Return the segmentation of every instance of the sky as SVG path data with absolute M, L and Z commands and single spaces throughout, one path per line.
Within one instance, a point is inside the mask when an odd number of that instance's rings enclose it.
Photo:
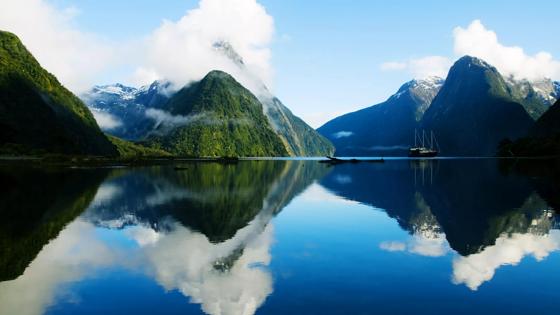
M 93 85 L 119 82 L 136 86 L 146 84 L 155 79 L 168 79 L 180 86 L 199 79 L 213 68 L 229 71 L 243 83 L 249 82 L 225 60 L 214 54 L 209 43 L 219 40 L 228 41 L 243 58 L 252 75 L 259 78 L 297 115 L 316 128 L 336 116 L 382 102 L 407 81 L 432 75 L 445 76 L 453 61 L 465 54 L 475 55 L 494 65 L 504 74 L 534 81 L 545 77 L 560 80 L 560 41 L 555 40 L 560 23 L 556 15 L 560 8 L 560 2 L 550 1 L 483 1 L 428 1 L 310 0 L 135 0 L 0 0 L 0 28 L 17 34 L 45 68 L 55 74 L 63 84 L 76 93 L 83 92 Z

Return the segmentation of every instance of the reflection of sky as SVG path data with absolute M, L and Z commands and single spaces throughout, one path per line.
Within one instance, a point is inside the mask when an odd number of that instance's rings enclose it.
M 140 272 L 153 279 L 167 291 L 177 290 L 190 299 L 194 303 L 201 304 L 202 310 L 209 314 L 253 314 L 272 291 L 272 278 L 266 268 L 271 259 L 269 252 L 273 239 L 273 226 L 269 225 L 270 213 L 261 213 L 247 226 L 238 231 L 232 239 L 218 244 L 212 243 L 201 233 L 192 231 L 177 223 L 171 223 L 172 227 L 162 233 L 139 223 L 119 230 L 109 229 L 123 227 L 118 221 L 102 222 L 98 227 L 81 219 L 76 220 L 63 230 L 58 237 L 42 249 L 38 256 L 17 280 L 0 283 L 0 314 L 41 314 L 51 305 L 61 302 L 79 303 L 79 298 L 70 294 L 67 287 L 100 273 L 105 269 L 118 267 L 133 273 Z M 116 185 L 101 185 L 89 209 L 107 206 L 107 202 L 122 192 Z M 230 267 L 222 270 L 215 268 L 215 263 L 235 255 L 238 250 L 243 250 L 239 256 L 235 256 Z M 133 222 L 136 220 L 124 217 L 122 221 Z
M 528 299 L 535 296 L 528 287 L 524 292 L 522 268 L 501 268 L 510 265 L 522 265 L 525 257 L 533 257 L 547 268 L 558 262 L 558 257 L 547 264 L 547 258 L 560 248 L 560 231 L 554 229 L 548 234 L 521 234 L 503 235 L 496 242 L 479 253 L 463 257 L 453 252 L 443 234 L 435 227 L 423 227 L 411 235 L 382 211 L 338 197 L 317 184 L 312 184 L 286 207 L 270 225 L 269 214 L 259 215 L 246 227 L 238 231 L 232 239 L 218 244 L 211 243 L 204 235 L 174 223 L 160 232 L 138 222 L 121 230 L 107 228 L 123 226 L 114 222 L 96 226 L 81 219 L 72 223 L 44 248 L 33 262 L 17 280 L 0 283 L 0 314 L 40 314 L 53 305 L 63 302 L 78 305 L 88 301 L 78 296 L 79 288 L 93 278 L 103 279 L 106 270 L 117 267 L 124 272 L 141 275 L 158 286 L 162 293 L 175 292 L 209 314 L 253 314 L 258 309 L 262 311 L 295 309 L 299 313 L 311 313 L 322 307 L 325 313 L 350 314 L 374 307 L 378 313 L 411 312 L 407 305 L 430 305 L 432 313 L 444 313 L 449 310 L 441 299 L 454 303 L 468 303 L 464 310 L 476 310 L 478 298 L 491 296 L 495 307 L 523 307 L 515 293 Z M 123 193 L 116 187 L 102 186 L 92 205 L 99 208 L 114 196 Z M 520 289 L 503 298 L 495 298 L 507 288 L 516 286 Z M 224 270 L 215 267 L 217 262 L 226 262 L 233 257 L 233 263 Z M 559 279 L 553 272 L 545 276 L 552 282 Z M 485 290 L 480 289 L 482 284 L 495 282 L 501 286 L 483 286 Z M 498 269 L 504 269 L 504 277 L 495 276 Z M 523 270 L 537 276 L 539 269 Z M 403 295 L 407 297 L 407 303 L 401 303 Z M 136 299 L 141 303 L 143 298 L 140 294 Z M 126 218 L 127 222 L 134 222 L 134 218 Z M 120 280 L 106 278 L 107 282 Z

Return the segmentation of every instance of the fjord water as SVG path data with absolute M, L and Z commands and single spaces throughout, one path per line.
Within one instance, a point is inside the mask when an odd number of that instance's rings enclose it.
M 440 314 L 555 314 L 560 304 L 558 293 L 560 286 L 560 233 L 556 211 L 560 206 L 560 188 L 558 163 L 482 160 L 389 160 L 384 163 L 328 165 L 312 161 L 242 161 L 236 164 L 186 163 L 176 170 L 172 165 L 135 168 L 75 168 L 51 169 L 27 167 L 0 167 L 0 314 Z

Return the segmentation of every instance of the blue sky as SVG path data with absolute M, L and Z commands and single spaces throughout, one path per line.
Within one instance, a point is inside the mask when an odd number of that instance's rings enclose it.
M 560 4 L 553 1 L 439 1 L 337 1 L 259 0 L 274 21 L 274 34 L 268 45 L 271 54 L 270 65 L 272 72 L 270 83 L 276 95 L 291 109 L 315 127 L 336 115 L 378 103 L 389 97 L 403 83 L 418 75 L 404 63 L 430 56 L 440 56 L 453 61 L 459 56 L 454 48 L 456 27 L 467 28 L 474 20 L 480 20 L 486 30 L 496 32 L 500 45 L 521 47 L 529 58 L 541 51 L 549 52 L 555 58 L 560 50 L 560 41 L 555 40 L 560 24 L 556 15 L 560 8 Z M 75 8 L 69 24 L 78 31 L 88 33 L 111 42 L 126 42 L 142 40 L 161 25 L 164 19 L 174 22 L 199 5 L 199 0 L 133 1 L 83 0 L 28 0 L 45 2 L 59 11 L 69 7 Z M 132 64 L 97 73 L 93 78 L 96 84 L 116 80 L 127 82 L 126 73 L 136 65 Z M 399 69 L 383 70 L 382 64 L 393 61 Z M 557 76 L 555 72 L 548 76 Z

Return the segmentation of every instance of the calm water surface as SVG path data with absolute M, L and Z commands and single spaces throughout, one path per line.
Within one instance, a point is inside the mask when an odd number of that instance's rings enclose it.
M 352 314 L 557 314 L 560 304 L 560 226 L 556 210 L 560 208 L 560 168 L 557 163 L 531 162 L 501 162 L 494 160 L 451 160 L 419 161 L 399 160 L 378 164 L 365 163 L 330 166 L 313 161 L 242 161 L 237 164 L 185 163 L 179 171 L 170 165 L 128 169 L 45 169 L 26 167 L 0 167 L 0 314 Z

